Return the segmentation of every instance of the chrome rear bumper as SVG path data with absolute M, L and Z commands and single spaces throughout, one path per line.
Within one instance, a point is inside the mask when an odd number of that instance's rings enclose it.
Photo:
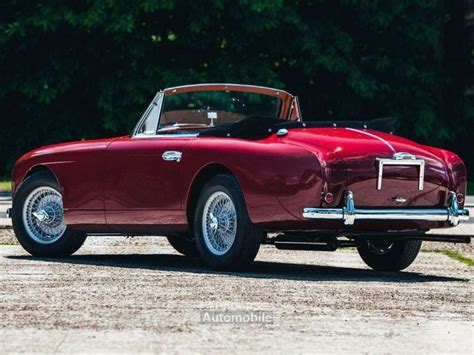
M 469 211 L 466 209 L 459 209 L 455 192 L 450 192 L 449 205 L 447 208 L 429 209 L 360 209 L 355 208 L 353 192 L 347 191 L 345 194 L 344 208 L 304 208 L 303 217 L 309 219 L 343 220 L 345 225 L 353 225 L 356 220 L 399 220 L 420 221 L 447 222 L 453 226 L 458 225 L 460 221 L 467 221 L 469 218 Z

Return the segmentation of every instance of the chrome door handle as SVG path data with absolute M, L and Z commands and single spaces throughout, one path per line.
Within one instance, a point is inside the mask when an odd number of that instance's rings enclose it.
M 182 152 L 176 151 L 165 151 L 162 156 L 163 160 L 168 161 L 173 161 L 180 162 L 180 161 L 182 157 Z

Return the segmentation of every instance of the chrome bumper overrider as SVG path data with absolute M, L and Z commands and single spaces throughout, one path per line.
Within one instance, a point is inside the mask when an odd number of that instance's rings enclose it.
M 444 222 L 449 222 L 450 225 L 454 226 L 458 225 L 460 221 L 467 221 L 469 218 L 469 211 L 466 209 L 459 209 L 455 192 L 450 192 L 449 205 L 447 208 L 430 209 L 372 209 L 359 209 L 355 208 L 353 192 L 347 191 L 344 198 L 344 208 L 304 208 L 303 217 L 310 219 L 318 219 L 343 220 L 345 225 L 353 225 L 356 220 L 398 220 L 421 221 Z

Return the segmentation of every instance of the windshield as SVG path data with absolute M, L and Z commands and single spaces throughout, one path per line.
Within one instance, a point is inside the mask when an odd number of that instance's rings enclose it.
M 158 128 L 158 133 L 164 133 L 178 130 L 183 131 L 194 131 L 216 126 L 226 123 L 233 123 L 251 116 L 262 116 L 274 118 L 278 118 L 281 106 L 281 101 L 278 97 L 250 92 L 222 91 L 201 91 L 197 92 L 186 92 L 165 97 L 160 117 Z

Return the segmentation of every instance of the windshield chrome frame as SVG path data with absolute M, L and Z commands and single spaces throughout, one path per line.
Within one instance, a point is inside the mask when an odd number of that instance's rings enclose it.
M 283 90 L 267 87 L 250 85 L 223 83 L 206 83 L 204 84 L 194 84 L 167 88 L 158 92 L 143 114 L 132 132 L 131 137 L 136 138 L 167 137 L 195 137 L 199 134 L 182 133 L 184 134 L 158 134 L 157 132 L 161 117 L 161 112 L 163 108 L 164 97 L 186 92 L 213 91 L 234 91 L 253 92 L 259 94 L 277 97 L 281 100 L 280 109 L 280 118 L 289 114 L 291 103 L 293 100 L 294 96 Z M 138 133 L 154 106 L 157 106 L 160 112 L 160 117 L 157 124 L 154 135 L 149 134 L 147 135 Z

